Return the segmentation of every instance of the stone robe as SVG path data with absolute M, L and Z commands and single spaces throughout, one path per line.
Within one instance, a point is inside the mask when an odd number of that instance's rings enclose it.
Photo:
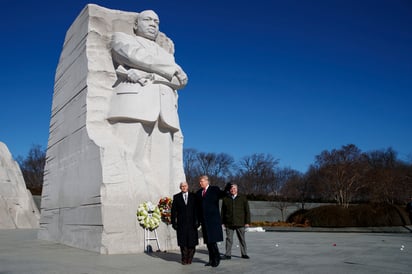
M 183 85 L 173 84 L 172 79 L 179 67 L 174 61 L 174 57 L 156 43 L 140 36 L 132 36 L 122 33 L 114 33 L 112 41 L 112 51 L 113 59 L 117 65 L 125 69 L 125 72 L 130 69 L 134 69 L 140 72 L 143 78 L 147 79 L 147 84 L 143 85 L 139 83 L 132 83 L 122 80 L 122 72 L 117 69 L 118 78 L 120 83 L 115 87 L 116 94 L 112 99 L 111 109 L 108 119 L 112 121 L 142 122 L 143 123 L 154 124 L 160 116 L 160 127 L 164 127 L 173 132 L 178 131 L 180 127 L 177 110 L 177 101 L 178 97 L 176 92 L 173 88 L 178 89 L 183 87 Z

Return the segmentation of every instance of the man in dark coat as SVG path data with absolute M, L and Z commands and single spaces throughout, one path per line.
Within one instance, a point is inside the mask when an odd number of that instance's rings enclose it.
M 182 182 L 180 185 L 181 192 L 174 195 L 173 200 L 171 212 L 171 217 L 172 227 L 176 230 L 177 234 L 177 239 L 181 252 L 181 263 L 184 265 L 192 263 L 192 260 L 195 253 L 195 246 L 198 245 L 198 234 L 197 229 L 199 225 L 197 221 L 196 204 L 196 198 L 195 194 L 188 192 L 189 188 L 187 182 Z
M 247 198 L 243 195 L 238 195 L 238 186 L 233 183 L 230 189 L 230 194 L 223 198 L 221 211 L 222 217 L 222 222 L 226 229 L 226 252 L 224 258 L 227 259 L 231 259 L 231 252 L 233 241 L 233 235 L 235 231 L 239 241 L 241 253 L 241 257 L 245 259 L 249 259 L 249 256 L 247 254 L 247 248 L 245 240 L 245 227 L 249 226 L 250 222 L 250 210 Z
M 202 226 L 202 232 L 205 244 L 207 245 L 209 256 L 209 262 L 205 265 L 208 266 L 217 267 L 220 262 L 220 255 L 217 243 L 223 241 L 223 234 L 219 209 L 219 200 L 224 196 L 224 192 L 218 187 L 209 185 L 209 181 L 207 176 L 204 175 L 199 178 L 199 182 L 201 189 L 198 190 L 196 194 L 198 214 L 198 218 Z

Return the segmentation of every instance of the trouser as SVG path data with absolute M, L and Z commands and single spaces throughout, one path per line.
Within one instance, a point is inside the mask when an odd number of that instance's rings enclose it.
M 217 266 L 220 262 L 220 253 L 216 242 L 212 243 L 207 243 L 207 247 L 209 255 L 209 262 L 212 266 L 216 265 Z
M 233 243 L 233 235 L 235 231 L 237 235 L 239 242 L 241 253 L 241 255 L 247 255 L 247 248 L 245 240 L 245 227 L 226 227 L 226 251 L 225 255 L 227 256 L 231 256 L 231 252 Z
M 195 247 L 180 247 L 181 253 L 181 260 L 182 264 L 191 264 L 195 253 Z
M 182 135 L 178 132 L 173 134 L 167 131 L 163 128 L 159 128 L 159 121 L 152 125 L 147 125 L 139 122 L 133 123 L 124 123 L 120 122 L 113 125 L 113 130 L 118 139 L 121 146 L 127 152 L 135 167 L 130 167 L 135 174 L 133 178 L 135 184 L 139 184 L 140 187 L 146 190 L 138 197 L 144 200 L 152 200 L 157 199 L 161 193 L 173 193 L 176 187 L 175 183 L 169 183 L 178 181 L 185 177 L 179 168 L 180 160 L 176 158 L 176 152 L 183 148 L 179 138 Z M 125 167 L 126 172 L 129 168 Z

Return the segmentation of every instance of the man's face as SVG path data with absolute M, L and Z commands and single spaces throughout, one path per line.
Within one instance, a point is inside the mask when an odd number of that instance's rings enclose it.
M 185 193 L 188 192 L 188 188 L 189 190 L 188 185 L 187 183 L 182 183 L 180 186 L 181 191 Z
M 143 11 L 138 15 L 137 22 L 137 35 L 141 36 L 154 41 L 156 38 L 158 34 L 159 30 L 159 19 L 157 15 L 157 14 L 152 11 Z
M 232 186 L 230 190 L 231 195 L 237 195 L 238 191 L 237 186 Z
M 209 184 L 208 179 L 201 179 L 199 182 L 201 188 L 205 189 Z

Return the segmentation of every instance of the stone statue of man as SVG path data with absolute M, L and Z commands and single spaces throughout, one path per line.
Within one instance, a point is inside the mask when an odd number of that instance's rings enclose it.
M 115 92 L 112 98 L 108 119 L 114 127 L 114 133 L 122 142 L 124 149 L 128 152 L 136 166 L 136 173 L 141 174 L 136 183 L 147 187 L 148 197 L 155 203 L 162 193 L 169 194 L 176 186 L 170 184 L 175 180 L 177 185 L 181 181 L 185 179 L 183 174 L 181 158 L 182 148 L 182 136 L 180 129 L 178 114 L 178 97 L 177 90 L 182 89 L 188 82 L 187 76 L 180 66 L 175 62 L 173 54 L 169 52 L 157 43 L 156 39 L 159 33 L 159 16 L 153 11 L 147 10 L 138 14 L 134 28 L 134 35 L 117 32 L 113 34 L 111 44 L 113 62 L 116 70 L 117 80 L 113 87 Z

